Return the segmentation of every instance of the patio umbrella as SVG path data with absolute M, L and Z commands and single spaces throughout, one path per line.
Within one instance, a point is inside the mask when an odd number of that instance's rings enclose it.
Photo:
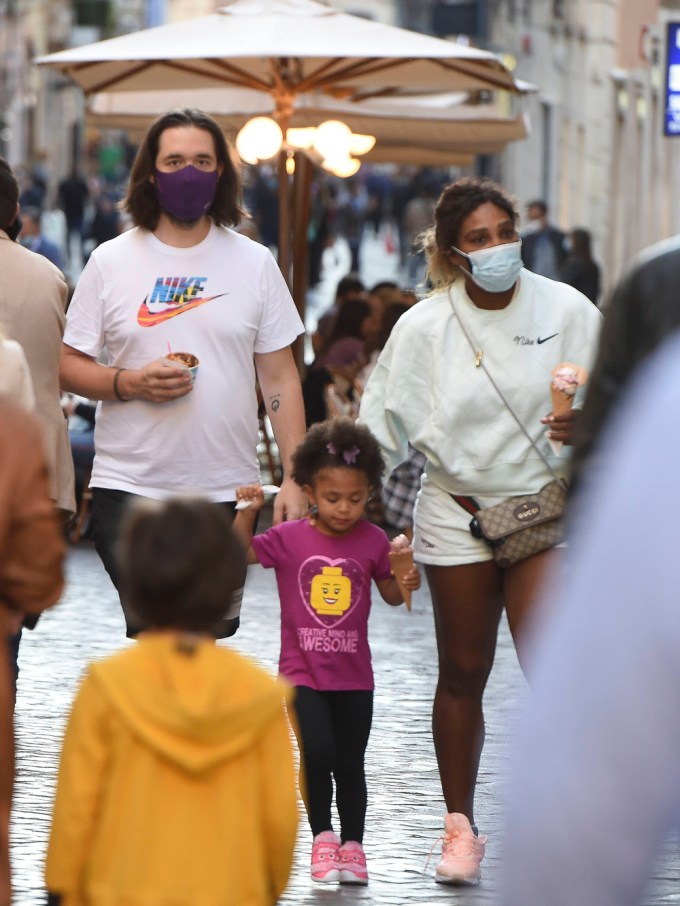
M 87 92 L 173 90 L 213 87 L 244 87 L 268 96 L 274 103 L 274 114 L 285 132 L 296 98 L 309 93 L 319 93 L 352 102 L 383 96 L 408 98 L 412 94 L 459 91 L 470 92 L 500 88 L 514 91 L 513 77 L 495 54 L 346 14 L 316 0 L 232 0 L 214 14 L 185 21 L 173 23 L 41 57 L 35 62 L 57 69 Z M 282 269 L 288 275 L 290 224 L 288 220 L 288 183 L 282 154 L 279 167 L 281 225 L 279 247 Z
M 400 96 L 424 92 L 499 88 L 514 89 L 513 77 L 496 56 L 491 53 L 343 13 L 317 0 L 232 0 L 214 14 L 192 20 L 173 23 L 49 55 L 36 62 L 56 67 L 89 93 L 113 90 L 144 90 L 217 86 L 246 87 L 275 96 L 281 114 L 296 95 L 317 91 L 354 100 L 379 95 Z

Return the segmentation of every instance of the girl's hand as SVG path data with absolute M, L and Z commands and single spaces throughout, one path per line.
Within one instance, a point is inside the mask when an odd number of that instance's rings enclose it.
M 404 575 L 401 580 L 404 587 L 411 591 L 417 590 L 421 585 L 421 575 L 418 567 L 415 565 L 406 573 Z
M 265 500 L 261 485 L 257 484 L 253 484 L 236 488 L 236 499 L 238 504 L 241 500 L 249 503 L 249 508 L 252 512 L 256 512 L 262 508 Z
M 570 445 L 572 441 L 574 425 L 580 411 L 577 409 L 570 409 L 555 415 L 551 413 L 540 421 L 549 427 L 548 435 L 549 439 L 556 442 L 560 442 L 566 445 Z

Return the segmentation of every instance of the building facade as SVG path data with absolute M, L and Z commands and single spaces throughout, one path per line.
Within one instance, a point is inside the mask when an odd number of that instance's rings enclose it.
M 492 5 L 489 39 L 493 47 L 515 57 L 517 76 L 538 86 L 525 101 L 531 124 L 530 138 L 507 148 L 500 169 L 504 183 L 523 202 L 539 197 L 547 201 L 553 222 L 562 227 L 584 226 L 592 231 L 596 256 L 603 266 L 605 296 L 633 256 L 644 247 L 680 231 L 680 212 L 677 204 L 680 139 L 663 136 L 665 41 L 665 25 L 669 19 L 680 16 L 680 3 L 651 0 L 497 0 Z

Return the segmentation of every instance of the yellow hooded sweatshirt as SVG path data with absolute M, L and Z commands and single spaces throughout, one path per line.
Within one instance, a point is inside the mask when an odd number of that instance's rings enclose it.
M 90 666 L 73 706 L 64 741 L 46 868 L 47 889 L 62 896 L 62 906 L 262 906 L 275 903 L 287 884 L 299 820 L 291 740 L 283 706 L 289 688 L 245 658 L 206 639 L 184 647 L 179 635 L 158 633 L 142 636 L 136 646 Z

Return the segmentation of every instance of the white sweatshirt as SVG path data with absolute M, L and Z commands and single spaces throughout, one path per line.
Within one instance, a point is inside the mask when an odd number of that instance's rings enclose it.
M 475 354 L 459 325 L 446 291 L 421 301 L 398 320 L 368 382 L 362 399 L 360 418 L 376 435 L 391 469 L 406 458 L 408 441 L 428 457 L 427 476 L 446 491 L 472 495 L 507 496 L 533 492 L 552 479 L 550 473 L 499 397 L 482 368 L 475 365 Z M 506 309 L 490 311 L 477 308 L 467 295 L 462 277 L 450 289 L 453 303 L 484 362 L 522 422 L 560 476 L 568 469 L 566 447 L 557 458 L 549 446 L 541 419 L 552 410 L 550 390 L 552 368 L 566 360 L 590 370 L 594 359 L 602 320 L 599 310 L 584 296 L 571 287 L 523 270 L 515 295 Z

